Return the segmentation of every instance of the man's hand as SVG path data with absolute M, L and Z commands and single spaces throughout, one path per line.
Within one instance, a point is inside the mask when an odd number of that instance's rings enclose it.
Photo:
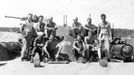
M 79 48 L 77 49 L 79 54 L 80 53 L 82 52 L 82 49 Z
M 56 53 L 55 58 L 58 58 L 59 56 L 59 54 L 57 54 Z
M 40 46 L 43 46 L 43 44 L 40 44 Z
M 109 36 L 109 41 L 112 42 L 113 41 L 111 36 L 110 38 Z
M 41 46 L 42 48 L 43 44 L 37 44 L 37 46 Z
M 50 55 L 48 53 L 48 58 L 50 58 Z

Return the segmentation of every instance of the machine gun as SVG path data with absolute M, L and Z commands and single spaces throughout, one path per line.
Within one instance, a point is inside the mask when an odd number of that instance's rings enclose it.
M 17 17 L 9 16 L 5 16 L 5 18 L 11 18 L 23 20 L 27 20 L 27 17 L 24 17 L 20 18 L 22 17 Z

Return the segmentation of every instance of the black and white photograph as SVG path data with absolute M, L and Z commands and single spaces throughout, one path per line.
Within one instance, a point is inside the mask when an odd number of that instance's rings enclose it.
M 133 75 L 134 73 L 134 0 L 1 0 L 0 3 L 0 75 Z

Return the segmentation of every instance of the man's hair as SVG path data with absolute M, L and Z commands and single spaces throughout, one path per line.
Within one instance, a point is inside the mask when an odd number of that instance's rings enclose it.
M 74 21 L 78 20 L 78 18 L 77 16 L 75 19 L 72 20 Z
M 39 16 L 35 15 L 33 16 L 37 18 Z
M 102 16 L 106 17 L 106 14 L 102 13 L 104 14 L 101 14 L 101 18 Z
M 40 15 L 39 18 L 42 17 L 40 18 L 44 18 L 43 15 Z

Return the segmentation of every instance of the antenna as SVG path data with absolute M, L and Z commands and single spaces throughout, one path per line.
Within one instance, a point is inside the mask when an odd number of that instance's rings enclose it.
M 63 18 L 63 26 L 66 27 L 67 25 L 67 15 L 64 15 Z
M 89 12 L 89 18 L 91 18 L 91 14 Z
M 114 37 L 114 32 L 115 34 L 114 29 L 114 24 L 112 24 L 113 31 L 112 38 Z

